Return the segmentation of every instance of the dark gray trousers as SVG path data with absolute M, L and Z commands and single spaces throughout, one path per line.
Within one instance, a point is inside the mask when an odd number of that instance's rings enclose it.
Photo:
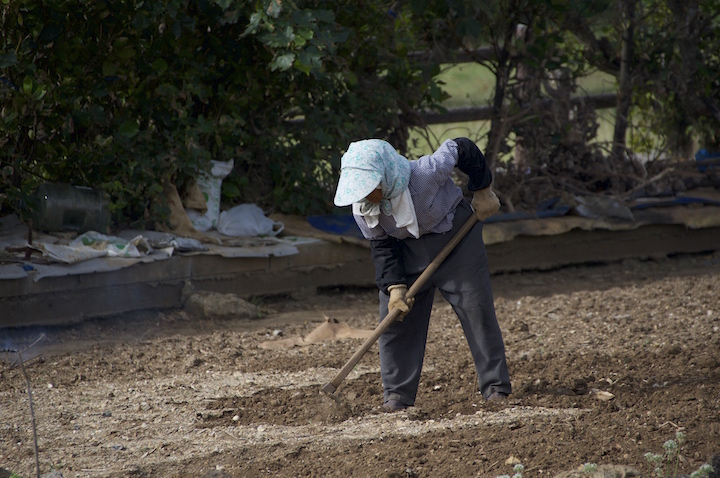
M 457 314 L 468 342 L 478 378 L 478 389 L 486 398 L 495 391 L 511 394 L 511 387 L 505 354 L 504 343 L 496 317 L 486 252 L 482 237 L 482 223 L 478 222 L 468 233 L 425 284 L 415 297 L 415 304 L 403 322 L 395 321 L 379 339 L 380 362 L 385 401 L 394 399 L 408 405 L 414 405 L 419 384 L 426 346 L 429 323 L 435 291 L 439 290 Z M 462 201 L 456 210 L 452 231 L 441 234 L 425 234 L 418 239 L 410 238 L 402 241 L 403 263 L 409 283 L 413 283 L 474 212 L 466 201 Z M 387 315 L 389 296 L 380 291 L 380 320 Z

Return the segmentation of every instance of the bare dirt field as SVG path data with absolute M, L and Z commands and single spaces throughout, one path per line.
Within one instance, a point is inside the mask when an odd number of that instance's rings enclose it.
M 331 379 L 363 342 L 359 339 L 343 339 L 277 350 L 260 348 L 261 343 L 308 335 L 328 316 L 359 329 L 373 329 L 377 322 L 377 292 L 367 289 L 323 290 L 311 297 L 271 297 L 255 301 L 267 314 L 258 320 L 198 320 L 181 311 L 150 312 L 87 322 L 69 327 L 0 330 L 0 347 L 23 349 L 40 337 L 45 337 L 22 352 L 32 391 L 41 473 L 56 469 L 64 477 L 348 477 L 491 477 L 513 474 L 513 462 L 522 463 L 525 477 L 558 475 L 586 464 L 617 465 L 610 476 L 634 476 L 631 467 L 647 477 L 654 475 L 643 454 L 663 452 L 663 443 L 684 432 L 677 474 L 689 474 L 720 451 L 720 255 L 716 254 L 572 267 L 551 271 L 495 275 L 493 281 L 499 321 L 504 334 L 514 393 L 503 403 L 486 403 L 476 392 L 474 367 L 460 325 L 446 302 L 436 300 L 417 407 L 393 415 L 382 411 L 377 349 L 374 345 L 336 392 L 340 404 L 320 393 L 320 387 Z M 18 354 L 0 353 L 0 466 L 24 477 L 35 476 L 35 456 L 29 398 L 22 368 L 12 364 Z

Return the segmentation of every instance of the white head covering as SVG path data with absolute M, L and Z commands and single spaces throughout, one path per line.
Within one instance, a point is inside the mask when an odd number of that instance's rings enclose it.
M 341 160 L 341 173 L 334 201 L 335 205 L 340 207 L 349 205 L 363 199 L 380 185 L 384 199 L 391 199 L 401 194 L 407 187 L 410 175 L 410 166 L 409 161 L 398 153 L 388 142 L 377 139 L 369 139 L 351 143 Z
M 376 139 L 369 139 L 351 143 L 341 162 L 341 173 L 334 201 L 335 205 L 342 207 L 353 204 L 353 213 L 364 216 L 370 227 L 375 227 L 378 223 L 380 213 L 394 216 L 397 227 L 406 227 L 411 234 L 417 238 L 419 234 L 416 216 L 410 193 L 407 189 L 411 170 L 409 161 L 398 153 L 388 142 Z M 364 199 L 379 186 L 383 192 L 380 204 L 374 204 Z

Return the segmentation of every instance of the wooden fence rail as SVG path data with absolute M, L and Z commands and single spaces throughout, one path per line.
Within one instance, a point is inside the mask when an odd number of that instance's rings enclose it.
M 428 125 L 488 120 L 491 120 L 492 108 L 489 106 L 479 106 L 475 107 L 459 107 L 450 109 L 446 112 L 424 112 L 420 115 L 424 123 Z M 579 96 L 571 98 L 571 104 L 579 104 L 584 103 L 589 104 L 595 109 L 602 109 L 616 107 L 617 95 L 613 93 L 591 95 Z M 548 98 L 542 101 L 543 106 L 550 103 L 555 100 Z M 529 114 L 532 112 L 531 108 L 527 107 L 523 111 Z

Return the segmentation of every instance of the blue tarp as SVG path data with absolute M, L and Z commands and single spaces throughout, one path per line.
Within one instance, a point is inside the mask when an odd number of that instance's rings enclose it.
M 682 197 L 676 197 L 660 198 L 656 197 L 650 198 L 639 198 L 635 204 L 629 207 L 631 209 L 644 209 L 652 207 L 669 206 L 684 205 L 696 203 L 720 206 L 720 201 L 707 198 L 699 197 L 684 196 Z
M 519 212 L 495 214 L 484 221 L 486 223 L 494 223 L 533 219 L 551 218 L 564 216 L 571 212 L 572 207 L 561 203 L 559 198 L 553 198 L 538 205 L 537 210 L 533 212 Z M 308 223 L 315 228 L 325 232 L 345 236 L 364 238 L 351 214 L 333 214 L 329 215 L 307 216 Z M 637 198 L 628 205 L 629 210 L 638 210 L 656 207 L 686 205 L 696 203 L 720 206 L 720 200 L 699 196 L 693 196 L 689 195 L 677 197 L 657 197 Z M 583 216 L 576 210 L 574 214 Z
M 346 236 L 364 238 L 352 215 L 348 214 L 344 215 L 334 214 L 332 215 L 320 215 L 307 217 L 308 223 L 314 227 L 325 232 Z
M 324 215 L 308 216 L 307 220 L 310 225 L 322 231 L 334 234 L 362 238 L 364 237 L 351 214 L 334 214 L 330 215 Z M 496 214 L 487 219 L 486 223 L 518 220 L 525 219 L 532 219 L 563 216 L 569 212 L 571 207 L 559 204 L 559 198 L 554 198 L 538 205 L 538 210 L 533 213 L 520 212 L 500 214 Z
M 708 168 L 720 168 L 720 164 L 717 164 L 716 160 L 720 159 L 720 152 L 711 152 L 706 149 L 701 149 L 695 154 L 695 158 L 697 162 L 699 172 L 706 172 Z

